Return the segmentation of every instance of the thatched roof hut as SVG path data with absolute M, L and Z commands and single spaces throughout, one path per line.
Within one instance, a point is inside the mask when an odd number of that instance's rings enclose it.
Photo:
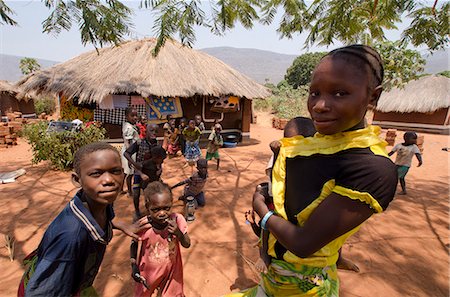
M 20 112 L 26 116 L 31 117 L 36 117 L 35 112 L 34 103 L 30 96 L 20 97 L 16 95 L 21 91 L 15 86 L 9 82 L 4 80 L 0 80 L 0 115 L 5 117 L 7 113 L 14 112 Z
M 77 97 L 80 102 L 100 102 L 107 96 L 111 94 L 139 94 L 144 97 L 153 96 L 176 96 L 188 98 L 196 95 L 206 95 L 218 97 L 222 95 L 232 95 L 249 99 L 266 97 L 270 95 L 268 89 L 235 70 L 219 60 L 205 53 L 187 47 L 169 39 L 156 57 L 151 54 L 156 44 L 155 38 L 141 40 L 129 41 L 116 46 L 100 49 L 98 54 L 95 50 L 80 55 L 63 63 L 54 66 L 47 69 L 35 72 L 21 79 L 18 84 L 25 92 L 29 92 L 61 94 L 69 98 Z
M 192 118 L 197 114 L 201 114 L 209 129 L 215 119 L 220 119 L 224 128 L 240 133 L 239 137 L 249 133 L 252 110 L 251 99 L 264 98 L 271 94 L 268 89 L 230 67 L 221 61 L 205 53 L 188 48 L 173 40 L 168 40 L 157 56 L 153 57 L 153 50 L 156 44 L 155 38 L 124 42 L 120 45 L 87 52 L 65 62 L 46 69 L 35 72 L 19 80 L 17 84 L 24 92 L 33 94 L 48 93 L 60 96 L 62 100 L 61 105 L 63 109 L 66 102 L 72 101 L 76 104 L 95 103 L 94 119 L 115 127 L 106 126 L 111 138 L 120 138 L 120 126 L 124 120 L 124 106 L 136 106 L 139 114 L 145 115 L 152 121 L 160 120 L 172 111 L 158 110 L 158 106 L 177 111 L 171 116 Z M 232 112 L 219 112 L 213 108 L 225 101 L 225 107 L 234 106 Z
M 411 81 L 403 88 L 395 88 L 388 92 L 382 93 L 374 114 L 373 123 L 386 127 L 391 128 L 423 130 L 432 132 L 447 133 L 449 129 L 450 103 L 450 78 L 443 76 L 436 76 L 432 75 L 419 78 L 418 80 Z
M 382 112 L 398 112 L 403 113 L 418 112 L 422 113 L 433 112 L 442 108 L 448 108 L 450 105 L 450 78 L 443 76 L 426 76 L 413 81 L 411 81 L 403 88 L 395 88 L 388 92 L 382 93 L 376 109 Z

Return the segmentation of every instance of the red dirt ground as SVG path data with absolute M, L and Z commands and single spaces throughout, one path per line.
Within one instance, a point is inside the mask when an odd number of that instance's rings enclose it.
M 341 296 L 449 296 L 448 228 L 449 224 L 449 154 L 440 148 L 450 146 L 448 136 L 425 134 L 424 164 L 421 168 L 413 167 L 407 175 L 408 196 L 397 196 L 384 214 L 373 216 L 346 244 L 343 249 L 346 256 L 358 264 L 362 272 L 358 273 L 340 271 Z M 255 284 L 259 278 L 253 266 L 258 256 L 255 237 L 244 221 L 244 211 L 251 207 L 251 198 L 255 185 L 265 180 L 264 171 L 266 163 L 270 156 L 269 142 L 282 136 L 282 132 L 270 127 L 268 115 L 262 114 L 258 117 L 259 124 L 251 126 L 252 141 L 250 145 L 221 150 L 222 162 L 220 171 L 216 171 L 212 165 L 209 171 L 209 180 L 206 187 L 207 206 L 196 213 L 197 219 L 188 227 L 193 246 L 183 252 L 186 296 L 217 296 Z M 0 150 L 0 172 L 22 168 L 27 169 L 27 174 L 11 184 L 0 185 L 0 243 L 3 248 L 4 233 L 16 237 L 15 260 L 10 262 L 5 248 L 0 249 L 0 296 L 14 296 L 23 270 L 21 262 L 24 256 L 36 248 L 47 226 L 71 198 L 76 190 L 70 181 L 70 173 L 50 170 L 46 163 L 31 165 L 31 154 L 28 144 L 20 138 L 18 146 Z M 116 231 L 94 285 L 101 296 L 131 296 L 133 292 L 133 283 L 130 276 L 129 259 L 129 238 Z M 190 168 L 183 168 L 181 157 L 165 161 L 164 181 L 172 185 L 190 175 Z M 133 209 L 132 200 L 126 196 L 120 196 L 114 206 L 119 219 L 130 220 Z M 175 202 L 175 211 L 181 211 L 181 202 Z M 181 187 L 174 190 L 174 197 L 178 197 L 181 192 Z M 401 132 L 396 142 L 401 141 Z

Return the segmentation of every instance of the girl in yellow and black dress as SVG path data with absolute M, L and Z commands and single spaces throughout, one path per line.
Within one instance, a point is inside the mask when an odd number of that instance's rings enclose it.
M 360 226 L 373 214 L 383 212 L 394 197 L 397 179 L 395 166 L 385 152 L 386 143 L 379 137 L 380 127 L 365 125 L 365 115 L 368 105 L 376 105 L 382 91 L 383 69 L 380 55 L 371 47 L 360 45 L 353 45 L 334 50 L 324 57 L 313 72 L 308 101 L 308 108 L 317 132 L 313 137 L 296 136 L 282 139 L 280 151 L 273 169 L 272 188 L 275 212 L 268 209 L 261 194 L 254 192 L 253 207 L 260 217 L 262 228 L 269 230 L 269 254 L 273 258 L 259 285 L 242 293 L 232 294 L 233 296 L 339 296 L 339 286 L 336 265 L 340 249 L 347 238 L 359 230 Z

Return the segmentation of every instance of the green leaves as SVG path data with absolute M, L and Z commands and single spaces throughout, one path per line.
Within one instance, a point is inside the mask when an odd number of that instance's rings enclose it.
M 40 65 L 37 61 L 36 59 L 30 58 L 24 58 L 20 60 L 19 67 L 22 73 L 22 74 L 26 75 L 31 73 L 35 71 L 40 69 L 41 66 Z
M 296 89 L 300 86 L 305 85 L 310 83 L 311 77 L 312 72 L 321 59 L 326 53 L 322 52 L 318 52 L 314 53 L 308 53 L 301 55 L 294 60 L 292 64 L 287 70 L 285 77 L 285 79 L 289 85 Z
M 450 2 L 446 1 L 439 7 L 423 7 L 407 15 L 413 19 L 410 26 L 403 32 L 402 37 L 404 41 L 407 41 L 416 46 L 425 44 L 430 50 L 436 50 L 444 48 L 448 45 L 450 40 L 449 37 L 450 30 L 449 29 L 449 20 Z
M 69 30 L 74 22 L 78 25 L 80 32 L 82 44 L 90 43 L 96 48 L 101 47 L 107 44 L 119 44 L 129 34 L 132 27 L 130 16 L 132 11 L 120 1 L 116 0 L 109 0 L 105 1 L 95 0 L 85 0 L 65 1 L 45 0 L 45 5 L 53 10 L 48 18 L 43 21 L 43 32 L 49 33 L 58 34 L 63 30 Z
M 407 46 L 406 42 L 400 41 L 396 41 L 394 42 L 384 42 L 376 45 L 375 47 L 383 58 L 384 64 L 384 69 L 385 77 L 383 83 L 383 87 L 385 90 L 389 90 L 394 87 L 402 88 L 409 80 L 417 79 L 424 68 L 425 62 L 419 52 L 406 48 Z
M 178 31 L 182 43 L 191 47 L 195 41 L 195 35 L 194 26 L 204 24 L 205 15 L 200 6 L 202 2 L 198 0 L 186 1 L 175 1 L 171 0 L 151 1 L 144 0 L 141 5 L 148 7 L 152 7 L 158 16 L 153 27 L 154 32 L 157 36 L 157 43 L 153 54 L 156 56 L 163 45 L 168 38 L 173 38 Z
M 99 128 L 94 125 L 90 125 L 87 129 L 85 126 L 80 132 L 75 132 L 71 131 L 46 133 L 48 122 L 39 122 L 39 123 L 24 125 L 23 134 L 31 146 L 33 153 L 32 163 L 36 164 L 42 161 L 46 160 L 50 161 L 53 167 L 60 170 L 70 170 L 73 165 L 73 158 L 76 151 L 81 147 L 90 143 L 99 141 L 105 138 L 106 132 L 105 128 Z
M 356 43 L 374 44 L 386 40 L 385 30 L 396 29 L 396 23 L 402 21 L 402 16 L 407 15 L 412 19 L 411 25 L 402 33 L 402 40 L 416 46 L 426 45 L 430 50 L 440 49 L 449 44 L 449 17 L 450 1 L 435 1 L 431 8 L 429 2 L 422 2 L 411 0 L 356 0 L 352 1 L 332 0 L 315 0 L 311 2 L 302 0 L 209 0 L 210 14 L 206 15 L 202 8 L 209 2 L 197 0 L 142 0 L 141 6 L 152 9 L 156 17 L 153 30 L 157 37 L 157 43 L 154 54 L 158 53 L 165 41 L 178 35 L 182 43 L 191 47 L 195 41 L 195 26 L 202 26 L 210 29 L 213 34 L 222 35 L 239 23 L 246 28 L 252 28 L 255 22 L 259 21 L 264 24 L 272 24 L 278 12 L 283 13 L 277 30 L 282 37 L 291 38 L 296 34 L 307 32 L 306 48 L 315 44 L 329 45 L 338 41 L 345 44 Z M 129 34 L 132 28 L 131 17 L 132 11 L 124 4 L 124 0 L 41 0 L 52 11 L 47 19 L 43 21 L 43 32 L 57 34 L 64 30 L 69 30 L 74 23 L 79 27 L 82 44 L 92 43 L 96 48 L 108 44 L 118 44 Z M 14 12 L 0 0 L 0 24 L 18 25 L 10 16 Z
M 14 11 L 9 8 L 4 2 L 3 0 L 0 0 L 0 25 L 6 24 L 11 25 L 17 25 L 17 22 L 11 18 L 8 14 L 14 14 Z

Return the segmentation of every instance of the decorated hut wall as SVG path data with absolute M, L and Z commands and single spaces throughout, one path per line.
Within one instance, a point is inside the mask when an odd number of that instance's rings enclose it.
M 138 95 L 110 95 L 97 105 L 93 111 L 93 120 L 102 122 L 108 133 L 109 139 L 116 139 L 121 138 L 121 126 L 125 118 L 125 109 L 128 107 L 135 107 L 139 115 L 145 115 L 149 123 L 153 123 L 160 124 L 164 123 L 168 114 L 177 119 L 183 118 L 192 119 L 197 115 L 201 115 L 206 126 L 206 130 L 203 137 L 207 137 L 216 119 L 220 120 L 223 129 L 223 133 L 233 135 L 236 140 L 245 140 L 249 138 L 251 115 L 251 100 L 230 96 L 225 96 L 221 98 L 199 95 L 189 98 L 167 97 L 162 97 L 152 96 L 148 98 L 144 98 Z M 164 135 L 160 128 L 158 136 Z M 217 103 L 221 104 L 218 108 Z M 227 102 L 231 99 L 231 103 Z

